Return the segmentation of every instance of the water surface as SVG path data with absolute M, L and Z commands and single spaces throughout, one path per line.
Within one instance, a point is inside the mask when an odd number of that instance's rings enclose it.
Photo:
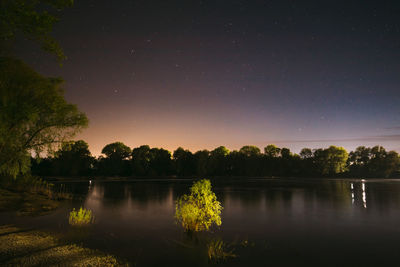
M 200 266 L 216 264 L 208 261 L 205 245 L 213 240 L 220 239 L 230 245 L 237 257 L 217 264 L 224 266 L 387 266 L 399 265 L 400 257 L 398 246 L 400 239 L 400 182 L 393 180 L 381 180 L 295 179 L 249 179 L 247 180 L 213 181 L 213 189 L 224 208 L 222 212 L 222 225 L 208 233 L 188 236 L 174 220 L 175 200 L 181 195 L 188 192 L 193 180 L 157 180 L 69 182 L 65 186 L 82 199 L 66 203 L 56 211 L 48 215 L 37 217 L 19 217 L 9 213 L 0 213 L 0 222 L 50 231 L 56 233 L 63 238 L 80 242 L 89 247 L 99 249 L 123 258 L 138 266 Z M 95 216 L 95 223 L 86 230 L 78 232 L 68 225 L 69 210 L 82 206 L 92 210 Z

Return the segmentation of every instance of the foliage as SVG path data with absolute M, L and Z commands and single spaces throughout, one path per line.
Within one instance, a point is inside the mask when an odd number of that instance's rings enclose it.
M 260 154 L 260 149 L 258 147 L 254 146 L 246 145 L 248 146 L 243 146 L 239 151 L 239 153 L 241 153 L 248 157 L 256 156 Z
M 360 177 L 400 177 L 400 159 L 398 154 L 394 151 L 387 152 L 383 147 L 377 146 L 372 148 L 360 147 L 349 154 L 344 148 L 332 146 L 325 149 L 315 149 L 305 148 L 300 151 L 299 155 L 293 153 L 287 148 L 279 148 L 274 145 L 269 145 L 265 148 L 263 153 L 251 146 L 246 146 L 239 150 L 230 151 L 221 145 L 212 151 L 202 150 L 193 153 L 182 148 L 175 149 L 172 159 L 169 151 L 159 148 L 150 148 L 147 144 L 133 149 L 131 155 L 124 159 L 120 156 L 101 157 L 93 161 L 89 168 L 90 153 L 82 140 L 78 146 L 83 149 L 76 149 L 70 148 L 71 143 L 54 155 L 58 157 L 42 159 L 39 164 L 34 160 L 32 169 L 36 172 L 40 170 L 40 175 L 62 175 L 54 171 L 62 166 L 68 171 L 68 167 L 79 168 L 73 161 L 74 156 L 64 151 L 81 151 L 76 156 L 80 154 L 87 156 L 87 161 L 82 159 L 82 164 L 86 162 L 85 172 L 75 171 L 81 175 L 88 173 L 100 175 L 143 176 L 153 177 L 174 175 L 181 176 L 233 176 L 254 177 L 258 176 L 303 177 Z M 71 155 L 71 161 L 65 160 L 57 162 L 62 153 L 66 153 L 64 159 L 68 159 L 67 155 Z
M 121 159 L 121 160 L 129 157 L 131 153 L 132 152 L 130 148 L 121 142 L 115 142 L 107 145 L 103 148 L 101 153 L 106 155 L 109 158 L 116 158 Z
M 149 152 L 150 156 L 149 165 L 149 170 L 147 174 L 150 175 L 157 175 L 159 176 L 164 175 L 168 175 L 172 174 L 173 164 L 172 165 L 171 153 L 170 151 L 160 148 L 152 148 Z
M 149 171 L 150 167 L 150 161 L 152 160 L 152 156 L 150 154 L 151 148 L 147 145 L 143 145 L 132 150 L 132 171 L 135 175 L 142 176 L 147 175 Z
M 209 157 L 209 164 L 208 162 L 209 168 L 209 174 L 214 175 L 219 175 L 217 176 L 224 175 L 225 172 L 226 173 L 228 165 L 226 159 L 230 152 L 226 147 L 222 146 L 220 146 L 211 151 Z
M 152 176 L 156 176 L 171 175 L 173 167 L 172 164 L 171 154 L 168 150 L 157 148 L 151 148 L 147 145 L 138 147 L 132 150 L 132 169 L 133 175 L 142 176 L 148 175 Z
M 188 150 L 186 150 L 181 147 L 180 147 L 175 150 L 173 154 L 173 158 L 175 166 L 176 171 L 179 176 L 189 176 L 194 175 L 195 163 L 195 158 L 193 154 Z
M 266 156 L 271 157 L 278 157 L 280 155 L 281 151 L 281 149 L 276 146 L 272 144 L 269 145 L 268 145 L 264 148 L 264 152 Z
M 371 148 L 362 146 L 355 148 L 357 149 L 349 154 L 348 165 L 349 163 L 350 172 L 356 175 L 366 177 L 388 177 L 400 170 L 400 160 L 399 156 L 395 151 L 391 151 L 387 152 L 384 148 L 380 146 L 376 146 Z
M 75 207 L 70 213 L 69 220 L 69 224 L 73 226 L 85 226 L 90 224 L 93 222 L 94 218 L 92 214 L 92 211 L 88 209 L 85 209 L 81 207 L 78 212 L 77 210 L 76 212 Z
M 237 255 L 233 253 L 234 249 L 230 249 L 230 246 L 222 240 L 220 239 L 216 239 L 214 240 L 210 240 L 212 241 L 207 244 L 207 253 L 209 261 L 214 262 L 224 261 L 225 260 L 229 258 L 233 258 Z
M 221 225 L 221 219 L 220 215 L 222 210 L 222 206 L 211 189 L 211 181 L 204 179 L 194 183 L 189 191 L 191 191 L 190 195 L 184 195 L 176 200 L 176 210 L 175 217 L 178 223 L 180 223 L 186 231 L 196 232 L 200 231 L 209 230 L 212 224 Z
M 319 149 L 314 152 L 314 159 L 316 163 L 317 167 L 322 175 L 332 175 L 345 172 L 347 169 L 347 164 L 348 154 L 346 150 L 342 147 L 331 146 L 326 149 Z
M 129 175 L 130 168 L 130 164 L 129 159 L 131 155 L 131 148 L 130 148 L 121 142 L 115 142 L 105 146 L 102 150 L 102 153 L 106 155 L 106 157 L 100 159 L 99 163 L 99 167 L 103 174 L 108 175 L 115 175 L 119 176 L 124 175 Z
M 54 14 L 66 7 L 72 6 L 74 0 L 2 0 L 0 4 L 0 48 L 4 49 L 7 44 L 14 41 L 18 33 L 22 33 L 24 37 L 38 43 L 42 49 L 55 55 L 56 55 L 59 61 L 65 59 L 65 56 L 60 46 L 57 42 L 51 35 L 53 24 L 58 21 L 57 16 Z
M 30 159 L 30 153 L 35 152 L 38 154 L 45 149 L 52 149 L 54 144 L 58 144 L 71 137 L 88 124 L 87 118 L 85 114 L 79 111 L 75 105 L 67 103 L 63 96 L 63 92 L 60 87 L 62 83 L 61 79 L 57 78 L 48 78 L 41 76 L 21 61 L 8 58 L 0 58 L 0 109 L 0 174 L 16 177 L 19 173 L 26 173 L 29 171 Z
M 197 151 L 194 155 L 194 157 L 196 168 L 194 171 L 195 173 L 196 174 L 200 176 L 208 174 L 210 172 L 212 172 L 212 166 L 210 166 L 212 161 L 212 160 L 210 157 L 210 152 L 207 150 L 199 150 L 201 151 Z
M 67 176 L 86 175 L 90 174 L 90 171 L 94 162 L 94 158 L 92 157 L 86 142 L 82 140 L 65 142 L 64 142 L 59 150 L 55 154 L 55 162 L 54 171 L 59 175 Z
M 308 159 L 312 157 L 313 155 L 312 150 L 309 148 L 303 148 L 300 152 L 300 154 L 299 154 L 302 159 Z

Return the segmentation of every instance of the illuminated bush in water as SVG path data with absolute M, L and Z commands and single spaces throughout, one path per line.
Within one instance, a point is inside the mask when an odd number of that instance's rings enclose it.
M 184 195 L 176 200 L 176 210 L 175 217 L 178 223 L 180 223 L 186 231 L 191 231 L 196 232 L 205 230 L 209 230 L 210 226 L 214 223 L 218 226 L 221 225 L 221 218 L 220 216 L 222 207 L 219 201 L 217 201 L 216 195 L 211 190 L 211 181 L 204 179 L 193 184 L 190 190 L 191 191 L 190 195 Z
M 69 220 L 69 224 L 75 226 L 84 226 L 89 224 L 93 222 L 93 218 L 92 211 L 88 209 L 85 209 L 81 207 L 78 212 L 77 210 L 76 212 L 75 207 L 70 213 Z

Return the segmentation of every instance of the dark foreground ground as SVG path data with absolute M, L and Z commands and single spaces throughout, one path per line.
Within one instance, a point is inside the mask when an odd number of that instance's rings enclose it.
M 52 235 L 42 232 L 26 229 L 20 229 L 11 225 L 4 225 L 0 227 L 0 265 L 3 266 L 123 266 L 123 264 L 119 263 L 115 257 L 108 255 L 96 250 L 87 249 L 74 244 L 64 244 Z
M 117 260 L 114 256 L 108 255 L 98 250 L 89 249 L 70 242 L 63 241 L 52 234 L 46 232 L 29 229 L 24 229 L 11 225 L 0 225 L 0 266 L 124 266 L 128 265 Z M 47 214 L 54 210 L 60 205 L 60 201 L 51 200 L 42 195 L 26 192 L 15 192 L 4 189 L 0 189 L 0 212 L 15 212 L 20 216 L 37 216 Z

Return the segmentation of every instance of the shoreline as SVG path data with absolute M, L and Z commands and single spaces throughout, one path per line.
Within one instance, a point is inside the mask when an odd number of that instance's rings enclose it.
M 212 181 L 219 182 L 228 181 L 226 182 L 235 181 L 252 181 L 257 180 L 261 181 L 266 180 L 289 180 L 308 181 L 306 180 L 315 181 L 339 180 L 348 181 L 366 181 L 370 182 L 389 181 L 400 181 L 400 178 L 381 178 L 371 177 L 367 178 L 363 177 L 356 178 L 358 177 L 256 177 L 234 176 L 221 176 L 209 177 L 205 176 L 191 177 L 171 177 L 173 176 L 165 177 L 106 177 L 102 176 L 96 177 L 97 176 L 88 177 L 84 176 L 80 177 L 53 177 L 55 176 L 48 177 L 44 176 L 43 179 L 52 183 L 60 183 L 67 182 L 71 183 L 76 182 L 88 182 L 92 181 L 103 182 L 130 182 L 128 181 L 146 182 L 181 181 L 193 181 L 198 180 L 204 178 L 210 179 Z
M 0 212 L 15 212 L 19 215 L 26 215 L 31 216 L 44 215 L 49 213 L 53 211 L 59 207 L 63 200 L 55 200 L 51 199 L 44 195 L 38 193 L 24 192 L 18 192 L 7 189 L 0 187 Z

